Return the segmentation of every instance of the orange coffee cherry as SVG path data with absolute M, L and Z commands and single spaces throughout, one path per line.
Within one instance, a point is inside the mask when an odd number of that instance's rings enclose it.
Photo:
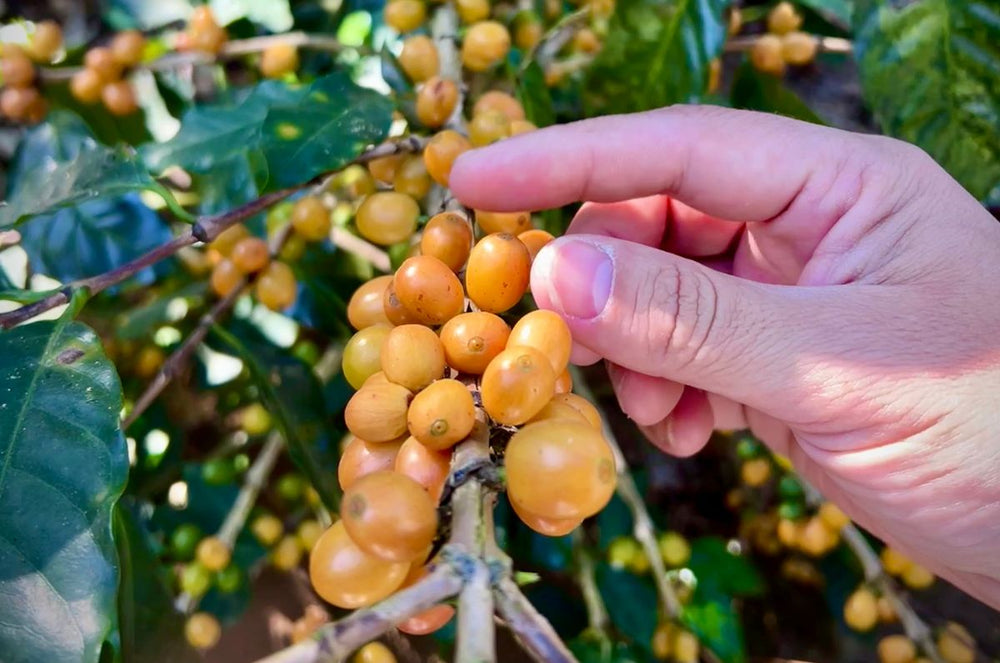
M 390 381 L 415 393 L 443 375 L 445 368 L 444 350 L 441 341 L 433 331 L 422 325 L 406 324 L 394 328 L 390 331 L 383 344 L 381 358 L 382 370 Z M 356 432 L 367 440 L 375 439 Z
M 450 267 L 436 257 L 424 255 L 409 258 L 400 266 L 395 275 L 394 284 L 396 294 L 403 306 L 422 324 L 435 326 L 443 324 L 453 317 L 463 312 L 465 302 L 462 284 Z
M 420 250 L 422 255 L 431 256 L 438 259 L 454 272 L 460 271 L 467 261 L 472 246 L 473 238 L 471 227 L 467 219 L 461 214 L 454 212 L 442 212 L 431 218 L 425 226 L 421 235 Z
M 471 312 L 459 315 L 451 319 L 441 328 L 440 335 L 445 353 L 447 364 L 459 372 L 481 375 L 493 359 L 505 349 L 510 332 L 510 328 L 501 318 L 489 312 Z
M 483 407 L 493 420 L 503 424 L 512 425 L 523 424 L 537 414 L 554 395 L 555 377 L 550 360 L 536 349 L 524 347 L 513 347 L 505 350 L 495 357 L 486 368 L 481 381 L 481 393 Z
M 474 427 L 476 418 L 475 404 L 467 387 L 457 380 L 449 379 L 441 379 L 432 383 L 415 396 L 410 406 L 407 416 L 408 429 L 411 435 L 428 448 L 437 451 L 448 449 L 468 436 Z

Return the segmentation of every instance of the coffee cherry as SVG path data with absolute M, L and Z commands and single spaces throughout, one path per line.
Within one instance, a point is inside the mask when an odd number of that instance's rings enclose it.
M 392 328 L 385 340 L 382 348 L 381 359 L 382 369 L 389 381 L 415 393 L 443 375 L 445 368 L 444 350 L 441 341 L 435 333 L 424 325 L 408 324 Z M 379 441 L 375 438 L 356 432 L 366 440 Z M 396 437 L 406 430 L 404 425 L 404 430 L 391 437 Z
M 230 259 L 223 259 L 214 267 L 210 279 L 211 288 L 216 295 L 220 297 L 226 297 L 243 283 L 244 275 Z
M 187 561 L 193 558 L 197 545 L 202 538 L 202 533 L 199 527 L 191 523 L 186 523 L 175 528 L 171 534 L 169 542 L 169 550 L 171 555 L 176 559 L 182 561 Z
M 466 34 L 462 44 L 461 55 L 464 66 L 471 71 L 476 72 L 485 71 L 502 60 L 509 52 L 511 40 L 509 32 L 505 26 L 495 21 L 482 21 L 471 26 Z
M 428 142 L 424 149 L 423 156 L 425 167 L 435 182 L 443 186 L 448 186 L 450 172 L 454 162 L 459 155 L 472 148 L 470 141 L 454 130 L 444 130 L 434 135 Z
M 441 328 L 440 335 L 445 353 L 447 364 L 459 372 L 481 375 L 493 359 L 504 350 L 511 330 L 502 319 L 492 313 L 482 312 L 471 312 L 459 315 L 451 319 Z
M 588 423 L 596 430 L 603 431 L 601 416 L 596 407 L 583 397 L 573 393 L 556 393 L 553 397 L 554 401 L 564 403 L 572 407 L 582 414 Z
M 554 419 L 568 419 L 580 422 L 589 425 L 588 420 L 575 408 L 561 401 L 551 399 L 537 414 L 530 419 L 528 423 L 545 420 Z
M 6 87 L 0 94 L 0 114 L 16 122 L 22 122 L 27 120 L 34 106 L 42 99 L 36 88 L 24 88 Z
M 436 451 L 427 447 L 416 438 L 411 436 L 401 446 L 393 464 L 393 470 L 397 473 L 407 476 L 415 481 L 425 489 L 436 504 L 439 500 L 449 473 L 451 454 L 446 451 Z
M 381 354 L 383 345 L 392 327 L 386 324 L 377 324 L 364 328 L 353 335 L 344 348 L 342 360 L 342 369 L 345 378 L 354 389 L 360 389 L 367 379 L 381 370 Z
M 188 22 L 188 27 L 195 30 L 198 30 L 218 25 L 211 8 L 207 5 L 201 5 L 194 8 Z
M 375 443 L 392 441 L 407 433 L 406 414 L 412 395 L 408 389 L 395 383 L 379 384 L 371 383 L 363 386 L 350 399 L 345 409 L 345 421 L 348 428 L 353 434 L 367 441 Z M 383 347 L 383 359 L 385 355 L 385 347 Z
M 309 574 L 314 590 L 326 601 L 340 608 L 353 609 L 371 605 L 395 592 L 406 577 L 410 564 L 406 562 L 389 562 L 365 553 L 354 543 L 348 534 L 343 521 L 337 521 L 319 538 L 310 555 Z
M 251 532 L 260 543 L 265 546 L 270 546 L 279 540 L 284 532 L 284 527 L 280 519 L 269 514 L 259 516 L 251 523 L 250 528 Z
M 296 201 L 291 213 L 291 223 L 296 232 L 308 241 L 321 241 L 327 238 L 330 232 L 332 225 L 329 211 L 320 199 L 315 196 L 309 196 Z
M 543 518 L 524 511 L 514 503 L 510 502 L 511 508 L 521 521 L 528 527 L 534 531 L 545 536 L 554 537 L 564 536 L 570 533 L 574 530 L 581 524 L 582 520 L 578 519 L 559 519 Z
M 106 84 L 117 80 L 121 77 L 122 71 L 122 66 L 115 58 L 110 48 L 100 46 L 89 49 L 84 57 L 84 63 L 85 67 L 97 73 Z
M 401 33 L 410 32 L 420 27 L 426 19 L 426 6 L 422 0 L 392 0 L 384 6 L 383 19 L 388 26 Z
M 512 436 L 505 452 L 509 499 L 523 511 L 550 519 L 580 519 L 591 516 L 603 508 L 611 498 L 616 484 L 615 466 L 611 451 L 601 433 L 584 424 L 566 420 L 549 420 L 526 425 Z
M 487 111 L 475 115 L 469 124 L 468 128 L 470 141 L 474 147 L 485 146 L 511 136 L 511 123 L 507 116 L 498 111 Z
M 571 49 L 577 53 L 590 54 L 594 54 L 600 51 L 602 44 L 600 39 L 593 30 L 586 28 L 582 28 L 576 32 L 571 43 Z
M 266 241 L 257 237 L 248 237 L 241 240 L 234 246 L 230 259 L 236 268 L 245 274 L 254 273 L 266 267 L 270 260 L 270 254 L 268 245 Z
M 395 461 L 405 440 L 403 437 L 388 442 L 380 443 L 371 443 L 353 435 L 342 454 L 338 467 L 338 480 L 341 488 L 344 492 L 351 488 L 358 479 L 374 472 L 393 469 Z
M 216 537 L 210 536 L 201 540 L 196 549 L 196 558 L 197 562 L 210 571 L 219 571 L 226 567 L 230 562 L 231 552 L 228 546 L 222 541 Z
M 381 157 L 370 160 L 367 164 L 368 171 L 374 179 L 386 184 L 392 184 L 397 168 L 408 155 L 404 154 L 395 154 L 390 156 Z
M 450 605 L 439 604 L 424 611 L 397 624 L 397 629 L 410 635 L 426 635 L 436 631 L 445 625 L 455 615 L 455 610 Z M 404 589 L 423 579 L 429 572 L 430 567 L 414 564 L 410 571 L 406 580 L 400 589 Z
M 515 120 L 511 122 L 511 136 L 515 136 L 537 130 L 537 126 L 531 122 L 526 120 Z
M 192 49 L 216 55 L 222 48 L 228 38 L 225 29 L 218 24 L 211 10 L 208 6 L 203 5 L 196 8 L 189 21 L 187 36 L 188 46 Z
M 290 571 L 298 567 L 301 561 L 303 552 L 295 535 L 285 535 L 277 544 L 271 552 L 269 557 L 272 565 L 277 569 L 283 571 Z
M 743 17 L 742 12 L 738 6 L 731 6 L 729 12 L 727 28 L 728 37 L 736 36 L 741 30 L 743 26 Z
M 123 116 L 131 114 L 137 111 L 139 107 L 134 91 L 130 83 L 124 80 L 119 80 L 105 84 L 101 93 L 101 98 L 105 107 L 112 115 L 119 116 Z
M 676 626 L 668 622 L 662 622 L 656 628 L 651 639 L 650 647 L 653 653 L 654 658 L 658 660 L 665 661 L 670 657 L 674 638 L 676 631 Z
M 427 195 L 432 184 L 431 178 L 424 163 L 422 156 L 416 155 L 405 158 L 398 168 L 393 182 L 394 190 L 412 197 L 416 199 L 420 199 Z
M 886 547 L 880 552 L 880 560 L 886 572 L 891 575 L 901 575 L 904 571 L 912 566 L 913 562 L 901 553 L 892 548 Z
M 62 47 L 63 39 L 62 30 L 58 23 L 48 20 L 37 23 L 28 48 L 29 55 L 35 60 L 41 62 L 50 62 Z
M 938 635 L 936 642 L 939 653 L 946 663 L 974 663 L 976 656 L 976 645 L 974 639 L 967 629 L 955 622 L 948 622 Z
M 838 506 L 831 502 L 823 502 L 817 510 L 817 515 L 824 524 L 833 532 L 839 532 L 852 521 Z
M 428 448 L 437 451 L 448 449 L 469 435 L 474 427 L 476 418 L 475 404 L 467 387 L 457 380 L 440 378 L 415 395 L 407 415 L 408 429 L 411 435 Z
M 179 587 L 182 592 L 186 593 L 195 598 L 199 597 L 205 594 L 211 586 L 212 576 L 210 572 L 201 564 L 197 562 L 193 562 L 184 566 L 180 574 L 179 583 Z
M 138 30 L 126 30 L 116 34 L 110 43 L 109 47 L 115 61 L 123 67 L 133 67 L 141 62 L 145 46 L 145 38 Z
M 413 234 L 420 211 L 418 204 L 412 197 L 396 192 L 379 192 L 371 195 L 360 205 L 356 217 L 356 225 L 361 236 L 374 243 L 386 246 L 404 241 Z
M 813 517 L 808 520 L 799 533 L 798 546 L 805 554 L 815 557 L 823 556 L 832 550 L 840 542 L 837 534 L 830 531 L 819 517 Z
M 438 521 L 435 503 L 421 485 L 409 477 L 390 471 L 378 471 L 360 478 L 344 495 L 340 515 L 349 536 L 364 552 L 390 562 L 413 562 L 426 556 L 436 533 Z
M 436 76 L 427 80 L 418 90 L 415 105 L 415 110 L 417 117 L 422 124 L 430 128 L 438 128 L 445 124 L 457 105 L 459 93 L 458 87 L 454 81 Z
M 771 475 L 771 467 L 770 462 L 765 458 L 760 457 L 747 460 L 741 466 L 740 471 L 741 479 L 745 485 L 752 487 L 758 487 L 767 482 Z
M 408 77 L 415 83 L 420 83 L 438 74 L 440 65 L 438 50 L 432 39 L 425 35 L 416 35 L 406 39 L 403 43 L 403 47 L 398 59 L 400 65 Z
M 697 637 L 691 632 L 684 630 L 679 630 L 675 633 L 672 645 L 673 658 L 676 663 L 696 663 L 699 659 L 699 652 L 700 646 Z
M 323 532 L 323 527 L 315 520 L 310 519 L 302 521 L 296 531 L 296 539 L 301 549 L 306 552 L 310 552 Z
M 794 31 L 781 36 L 782 47 L 781 52 L 785 62 L 792 65 L 799 66 L 805 65 L 811 63 L 815 58 L 818 48 L 818 42 L 816 38 L 810 34 Z
M 353 663 L 396 663 L 397 660 L 393 653 L 386 646 L 379 642 L 371 642 L 360 648 L 353 658 Z
M 403 306 L 398 297 L 395 289 L 394 282 L 390 282 L 386 288 L 383 295 L 383 310 L 390 323 L 397 326 L 408 324 L 412 324 L 417 322 L 416 316 Z
M 0 72 L 4 85 L 10 88 L 28 88 L 35 80 L 35 69 L 30 59 L 20 47 L 10 44 L 4 46 L 2 58 L 0 62 Z
M 759 71 L 777 76 L 783 75 L 785 69 L 785 61 L 782 54 L 782 41 L 779 36 L 772 34 L 765 34 L 756 38 L 750 51 L 750 59 L 753 66 Z
M 803 18 L 791 3 L 786 1 L 782 1 L 773 8 L 769 13 L 767 17 L 767 27 L 768 31 L 776 35 L 782 35 L 799 29 L 802 23 Z
M 520 12 L 515 18 L 513 38 L 515 46 L 524 51 L 528 51 L 534 48 L 541 39 L 544 33 L 544 27 L 539 17 L 535 12 L 529 10 Z
M 473 242 L 473 236 L 470 224 L 464 216 L 455 212 L 443 212 L 432 217 L 425 226 L 421 235 L 420 250 L 422 255 L 438 259 L 454 272 L 459 272 L 466 262 Z
M 935 579 L 934 575 L 926 568 L 917 564 L 912 564 L 903 571 L 900 577 L 904 585 L 911 589 L 918 590 L 925 589 L 933 584 Z
M 509 347 L 494 358 L 486 368 L 481 381 L 481 393 L 483 407 L 493 420 L 506 425 L 519 425 L 525 423 L 539 412 L 554 395 L 555 374 L 547 357 L 533 348 L 521 347 Z M 574 516 L 549 516 L 570 518 Z M 543 516 L 548 514 L 535 512 Z
M 453 317 L 463 312 L 465 303 L 464 294 L 461 282 L 449 266 L 437 258 L 429 255 L 422 255 L 409 258 L 399 267 L 394 278 L 394 288 L 401 304 L 422 324 L 434 326 L 442 325 Z
M 392 275 L 384 275 L 372 279 L 363 284 L 352 294 L 347 307 L 347 314 L 349 322 L 357 331 L 377 324 L 390 324 L 383 307 L 383 298 L 386 289 L 393 279 Z
M 104 83 L 99 74 L 92 70 L 85 68 L 74 74 L 70 81 L 70 90 L 73 97 L 82 103 L 87 104 L 93 104 L 101 99 Z
M 917 652 L 915 644 L 907 637 L 903 635 L 891 635 L 885 637 L 879 641 L 877 648 L 880 663 L 912 663 L 916 657 Z
M 681 567 L 687 563 L 691 556 L 691 547 L 687 540 L 681 535 L 675 532 L 665 532 L 658 537 L 657 546 L 664 563 L 669 567 L 676 568 Z
M 260 303 L 271 310 L 278 311 L 284 310 L 293 304 L 297 295 L 297 285 L 295 277 L 290 267 L 285 263 L 278 261 L 273 261 L 260 273 L 255 286 L 255 294 Z
M 297 70 L 299 66 L 299 57 L 297 49 L 288 43 L 280 42 L 267 47 L 262 53 L 259 65 L 261 75 L 267 78 L 278 79 Z
M 860 632 L 867 632 L 874 628 L 878 620 L 877 598 L 868 588 L 861 587 L 850 595 L 844 605 L 844 618 L 847 625 L 854 630 Z
M 488 112 L 498 112 L 506 116 L 510 122 L 521 120 L 525 120 L 526 116 L 523 106 L 517 99 L 510 95 L 501 91 L 495 90 L 491 90 L 486 92 L 479 97 L 473 108 L 473 117 Z
M 209 244 L 209 248 L 222 256 L 228 257 L 237 243 L 244 238 L 251 236 L 246 227 L 241 224 L 236 224 L 224 230 Z
M 573 383 L 572 375 L 567 367 L 562 373 L 557 376 L 555 388 L 556 394 L 568 393 L 572 391 Z
M 200 650 L 210 649 L 216 645 L 221 636 L 221 627 L 217 619 L 208 612 L 196 612 L 186 619 L 184 630 L 185 638 L 190 646 Z
M 892 602 L 886 596 L 880 596 L 877 600 L 878 621 L 884 624 L 889 624 L 898 621 L 898 616 Z
M 559 375 L 567 368 L 572 345 L 571 333 L 565 321 L 557 314 L 547 310 L 536 310 L 525 315 L 514 325 L 507 343 L 508 347 L 524 346 L 536 349 L 549 359 L 555 375 Z
M 488 0 L 455 0 L 455 8 L 462 22 L 468 24 L 472 24 L 484 20 L 490 16 L 490 4 Z
M 471 252 L 466 270 L 466 288 L 469 298 L 482 310 L 495 313 L 501 313 L 511 308 L 519 301 L 526 291 L 529 283 L 531 259 L 527 249 L 515 236 L 505 233 L 490 234 L 478 242 Z

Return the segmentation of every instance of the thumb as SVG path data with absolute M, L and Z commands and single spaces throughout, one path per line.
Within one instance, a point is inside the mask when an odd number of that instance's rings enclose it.
M 714 271 L 702 265 L 655 248 L 603 236 L 576 234 L 552 241 L 536 256 L 531 275 L 532 292 L 538 305 L 561 314 L 570 326 L 574 341 L 618 365 L 648 375 L 665 378 L 713 392 L 781 417 L 784 406 L 796 406 L 794 415 L 803 416 L 801 373 L 804 356 L 814 355 L 815 348 L 829 349 L 835 341 L 827 337 L 839 327 L 832 321 L 845 319 L 845 307 L 836 288 L 810 288 L 809 297 L 801 297 L 803 288 L 762 284 Z

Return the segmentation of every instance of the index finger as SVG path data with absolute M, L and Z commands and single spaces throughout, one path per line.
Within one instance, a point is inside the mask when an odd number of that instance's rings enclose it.
M 453 192 L 464 203 L 474 208 L 501 211 L 551 208 L 577 201 L 611 202 L 665 193 L 710 215 L 740 221 L 764 221 L 779 215 L 814 176 L 832 176 L 846 155 L 856 156 L 864 152 L 856 135 L 768 114 L 709 106 L 676 106 L 637 114 L 602 117 L 534 131 L 461 155 L 454 165 L 449 182 Z

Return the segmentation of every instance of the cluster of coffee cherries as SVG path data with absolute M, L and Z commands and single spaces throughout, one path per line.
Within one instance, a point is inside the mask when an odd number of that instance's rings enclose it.
M 136 30 L 127 30 L 115 34 L 107 45 L 96 46 L 88 50 L 84 57 L 84 68 L 75 74 L 70 81 L 70 91 L 77 100 L 85 104 L 95 104 L 100 101 L 111 114 L 121 116 L 132 114 L 138 109 L 138 103 L 132 86 L 126 77 L 128 70 L 142 62 L 146 41 L 144 36 Z
M 636 538 L 629 536 L 621 536 L 612 540 L 607 549 L 607 562 L 613 568 L 626 570 L 637 575 L 642 575 L 649 572 L 651 564 L 642 546 Z M 657 546 L 658 552 L 665 566 L 670 569 L 683 567 L 689 560 L 691 555 L 691 546 L 687 539 L 678 532 L 668 531 L 660 534 L 657 538 Z
M 37 86 L 38 78 L 36 63 L 43 64 L 51 62 L 62 49 L 63 35 L 60 26 L 52 21 L 44 21 L 37 24 L 27 44 L 23 46 L 12 43 L 4 43 L 0 52 L 0 75 L 4 87 L 0 95 L 0 114 L 8 120 L 19 123 L 34 124 L 43 120 L 49 107 Z
M 975 640 L 966 628 L 955 622 L 948 622 L 938 630 L 934 643 L 939 657 L 945 663 L 974 663 L 977 657 Z M 926 656 L 920 656 L 917 644 L 909 637 L 902 634 L 892 634 L 879 639 L 877 650 L 880 663 L 929 663 L 932 659 Z
M 804 18 L 790 2 L 782 1 L 772 8 L 766 19 L 767 33 L 757 37 L 750 51 L 750 61 L 757 70 L 777 76 L 783 75 L 787 66 L 803 66 L 812 62 L 815 58 L 818 48 L 818 41 L 815 36 L 800 30 Z

